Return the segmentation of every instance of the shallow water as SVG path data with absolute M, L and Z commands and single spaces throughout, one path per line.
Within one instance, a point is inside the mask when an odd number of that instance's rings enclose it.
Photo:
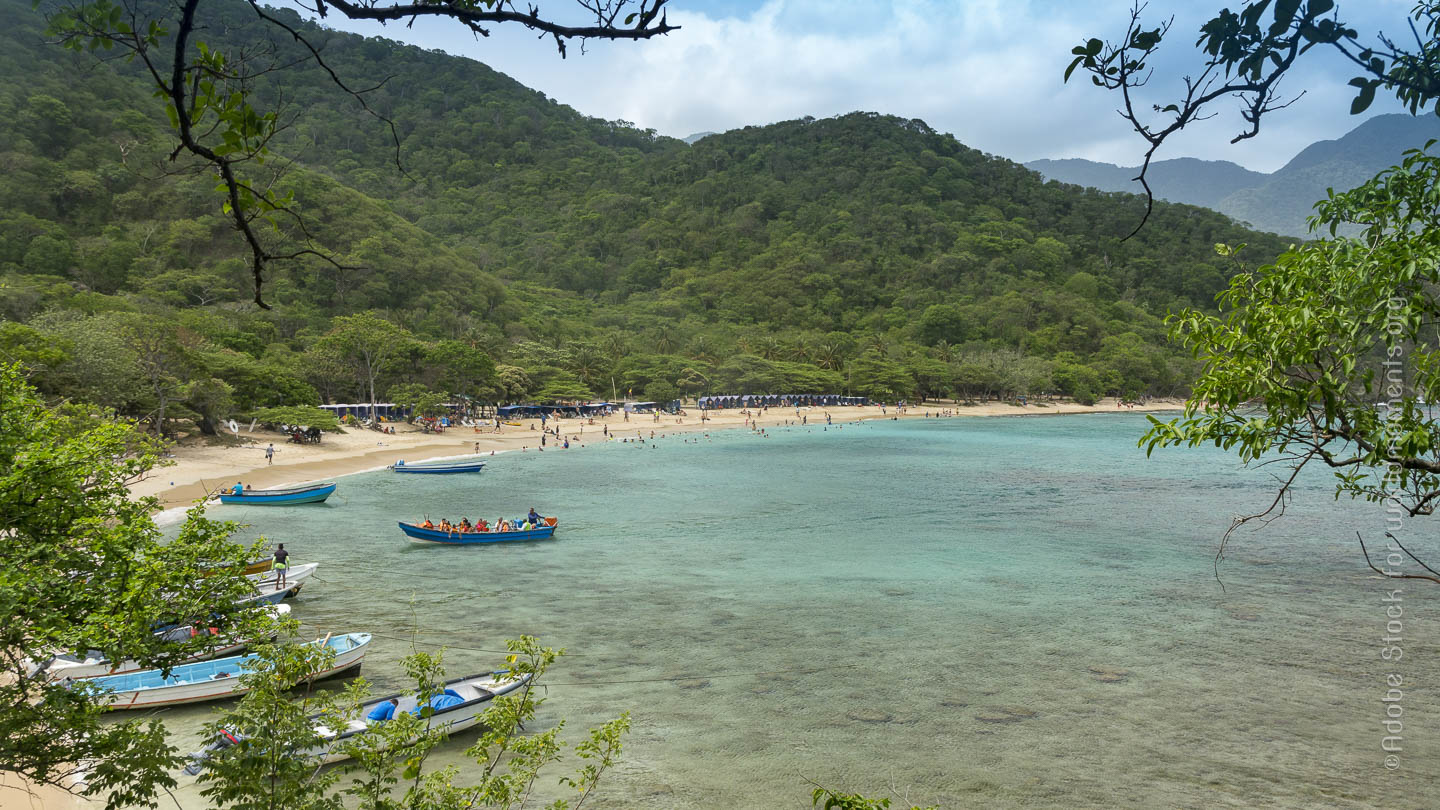
M 628 708 L 635 718 L 621 767 L 608 780 L 594 807 L 808 807 L 809 782 L 940 806 L 1424 806 L 1437 778 L 1432 589 L 1405 585 L 1403 662 L 1381 661 L 1385 584 L 1363 566 L 1353 532 L 1377 539 L 1385 527 L 1374 507 L 1334 501 L 1323 474 L 1301 487 L 1286 519 L 1236 537 L 1215 581 L 1215 544 L 1234 513 L 1256 510 L 1273 498 L 1269 473 L 1245 469 L 1214 449 L 1164 451 L 1149 460 L 1135 446 L 1144 418 L 1121 414 L 1015 419 L 947 419 L 772 430 L 770 439 L 732 430 L 685 444 L 684 438 L 497 456 L 480 476 L 399 476 L 382 472 L 348 477 L 327 505 L 285 508 L 215 507 L 212 516 L 244 521 L 322 568 L 294 605 L 294 615 L 317 633 L 364 630 L 378 634 L 363 671 L 380 688 L 402 686 L 398 664 L 413 630 L 424 647 L 448 643 L 452 676 L 496 667 L 504 639 L 528 632 L 570 652 L 551 674 L 543 726 L 565 718 L 569 737 Z M 554 541 L 457 548 L 410 545 L 394 525 L 403 518 L 515 515 L 532 506 L 562 520 Z M 1386 770 L 1380 745 L 1385 676 L 1402 673 L 1405 732 L 1399 770 Z M 163 715 L 187 748 L 210 710 L 199 706 Z M 433 763 L 459 763 L 473 732 L 441 749 Z

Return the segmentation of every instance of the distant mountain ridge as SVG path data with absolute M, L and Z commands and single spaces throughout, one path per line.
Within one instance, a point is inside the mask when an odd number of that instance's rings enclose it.
M 1303 237 L 1309 232 L 1306 223 L 1316 201 L 1325 197 L 1327 188 L 1349 189 L 1400 160 L 1403 152 L 1431 138 L 1440 138 L 1440 118 L 1390 114 L 1370 118 L 1339 139 L 1313 142 L 1280 169 L 1270 174 L 1255 172 L 1228 161 L 1205 161 L 1189 158 L 1153 162 L 1147 178 L 1158 199 L 1212 208 L 1258 230 Z M 1024 164 L 1049 179 L 1109 191 L 1143 193 L 1139 183 L 1133 179 L 1139 172 L 1139 167 L 1123 167 L 1082 159 L 1035 160 Z

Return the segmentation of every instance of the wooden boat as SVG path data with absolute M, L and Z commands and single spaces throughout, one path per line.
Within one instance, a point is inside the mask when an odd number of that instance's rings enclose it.
M 442 702 L 449 705 L 436 706 L 426 725 L 427 730 L 438 729 L 451 734 L 470 728 L 479 723 L 482 715 L 491 700 L 519 689 L 531 678 L 530 673 L 514 677 L 507 670 L 458 678 L 445 682 L 442 694 L 461 699 Z M 346 728 L 338 732 L 323 720 L 321 715 L 312 715 L 316 731 L 323 741 L 307 753 L 318 758 L 325 764 L 339 762 L 349 758 L 344 745 L 386 721 L 370 719 L 377 708 L 394 700 L 399 702 L 393 712 L 417 712 L 418 696 L 412 693 L 389 695 L 368 700 L 359 707 L 358 717 L 349 721 Z M 189 775 L 198 775 L 213 756 L 239 742 L 239 736 L 227 732 L 219 735 L 206 747 L 189 755 L 191 762 L 184 770 Z
M 273 557 L 266 557 L 246 563 L 240 571 L 241 575 L 247 576 L 262 573 L 270 570 L 273 565 Z M 220 570 L 218 567 L 213 570 L 217 572 Z M 211 573 L 211 571 L 207 571 L 207 575 Z
M 261 490 L 246 490 L 241 494 L 236 494 L 231 490 L 222 490 L 219 494 L 220 501 L 225 504 L 282 505 L 291 505 L 323 502 L 336 491 L 337 486 L 333 481 L 328 483 L 285 489 Z
M 284 588 L 277 588 L 278 581 L 274 571 L 247 577 L 257 590 L 253 595 L 240 600 L 239 605 L 260 604 L 276 604 L 297 594 L 307 580 L 314 574 L 318 567 L 318 563 L 308 563 L 294 566 L 286 570 L 286 582 Z
M 92 685 L 101 693 L 107 707 L 112 710 L 139 709 L 199 702 L 239 696 L 248 691 L 240 682 L 240 676 L 246 674 L 258 657 L 252 654 L 176 666 L 166 678 L 161 670 L 147 670 L 128 674 L 91 678 L 81 683 Z M 372 637 L 369 633 L 351 633 L 314 641 L 309 644 L 326 646 L 335 652 L 335 657 L 328 668 L 311 676 L 310 681 L 327 678 L 360 666 Z
M 273 557 L 268 557 L 249 562 L 241 572 L 244 575 L 258 574 L 270 571 L 274 562 Z
M 479 472 L 486 464 L 482 461 L 471 461 L 446 464 L 418 464 L 410 465 L 401 460 L 389 468 L 397 473 L 428 474 L 450 474 Z
M 52 682 L 68 678 L 72 680 L 133 673 L 145 668 L 133 659 L 114 664 L 106 659 L 97 651 L 91 651 L 83 656 L 72 654 L 57 655 L 37 667 L 31 675 L 41 675 Z M 229 640 L 219 646 L 180 663 L 193 663 L 231 655 L 241 650 L 261 639 Z M 179 627 L 160 631 L 156 635 L 170 641 L 184 641 L 194 634 L 194 627 Z M 290 610 L 289 605 L 268 605 L 264 608 L 276 619 L 286 616 Z M 276 634 L 272 633 L 265 640 L 273 640 Z
M 427 529 L 417 525 L 400 522 L 399 527 L 412 541 L 448 544 L 479 544 L 499 542 L 545 539 L 553 536 L 558 524 L 557 517 L 543 518 L 545 524 L 529 530 L 475 532 L 443 531 L 436 529 Z M 523 519 L 516 524 L 523 523 Z

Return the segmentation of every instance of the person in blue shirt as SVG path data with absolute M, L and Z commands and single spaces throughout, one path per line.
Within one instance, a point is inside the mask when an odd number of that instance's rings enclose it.
M 237 484 L 233 487 L 232 492 L 235 495 L 242 495 L 244 490 L 243 484 L 241 482 L 237 482 Z
M 541 521 L 541 517 L 532 506 L 527 517 L 527 518 L 530 523 L 538 526 Z
M 398 699 L 392 698 L 388 702 L 382 703 L 373 708 L 366 716 L 366 719 L 375 722 L 382 722 L 393 718 L 398 706 Z

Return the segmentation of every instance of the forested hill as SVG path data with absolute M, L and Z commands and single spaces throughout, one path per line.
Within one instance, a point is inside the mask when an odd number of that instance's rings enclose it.
M 399 170 L 390 130 L 313 67 L 272 73 L 256 92 L 279 104 L 289 125 L 275 149 L 292 160 L 279 184 L 295 191 L 316 242 L 354 270 L 312 261 L 276 270 L 268 294 L 273 312 L 252 306 L 242 244 L 221 218 L 213 178 L 171 163 L 164 115 L 136 66 L 65 52 L 42 40 L 42 20 L 26 0 L 0 0 L 0 314 L 0 350 L 29 360 L 49 393 L 101 401 L 138 416 L 154 412 L 153 396 L 131 379 L 85 388 L 100 358 L 133 357 L 139 328 L 167 330 L 187 348 L 171 376 L 179 399 L 196 386 L 226 395 L 188 403 L 195 411 L 251 408 L 296 399 L 362 397 L 339 340 L 323 340 L 342 316 L 372 311 L 408 331 L 405 361 L 383 369 L 378 384 L 510 399 L 609 394 L 618 388 L 655 398 L 705 391 L 843 389 L 878 396 L 1061 392 L 1077 396 L 1174 392 L 1189 378 L 1187 362 L 1164 344 L 1161 317 L 1172 306 L 1207 305 L 1235 268 L 1214 255 L 1215 242 L 1248 243 L 1247 259 L 1266 262 L 1285 246 L 1200 208 L 1161 204 L 1138 237 L 1122 241 L 1143 212 L 1139 198 L 1051 184 L 1015 163 L 978 153 L 918 121 L 860 113 L 824 120 L 805 119 L 711 135 L 692 144 L 579 114 L 476 62 L 389 41 L 320 30 L 282 9 L 271 12 L 306 30 L 339 75 L 357 88 L 390 77 L 366 102 L 397 125 Z M 228 54 L 273 52 L 281 63 L 303 56 L 294 42 L 268 32 L 239 0 L 205 0 L 205 41 Z M 457 346 L 500 363 L 499 374 L 452 375 Z

